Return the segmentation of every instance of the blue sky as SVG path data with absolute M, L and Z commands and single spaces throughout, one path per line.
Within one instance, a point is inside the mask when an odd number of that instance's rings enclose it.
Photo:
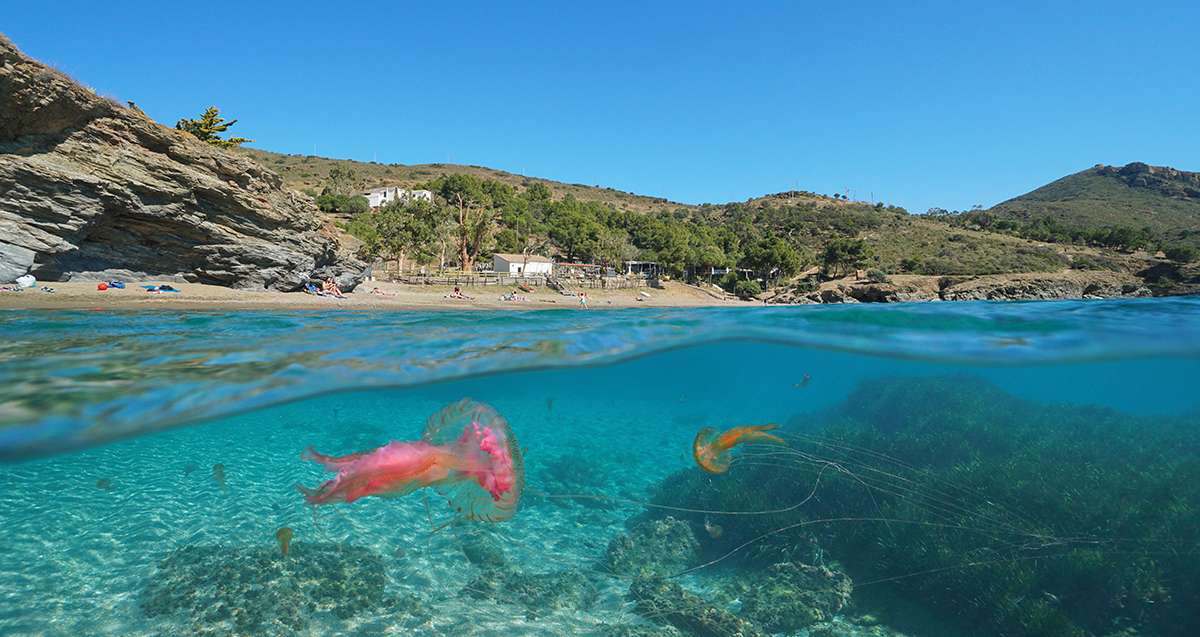
M 1092 164 L 1139 161 L 1200 170 L 1200 76 L 1193 68 L 1200 55 L 1200 3 L 1167 0 L 1153 3 L 938 3 L 528 2 L 524 3 L 276 2 L 46 2 L 6 2 L 0 10 L 0 28 L 26 52 L 73 75 L 102 94 L 136 102 L 150 115 L 168 125 L 213 103 L 240 121 L 235 132 L 256 140 L 253 146 L 276 151 L 402 163 L 452 162 L 482 165 L 569 182 L 602 185 L 691 203 L 724 202 L 795 188 L 900 204 L 913 211 L 990 205 Z

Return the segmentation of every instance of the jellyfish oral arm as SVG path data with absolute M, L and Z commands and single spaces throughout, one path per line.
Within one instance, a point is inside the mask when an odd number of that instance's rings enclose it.
M 306 457 L 338 471 L 338 475 L 315 489 L 301 489 L 309 503 L 318 504 L 339 501 L 351 502 L 364 496 L 375 495 L 401 496 L 444 480 L 454 471 L 457 460 L 447 449 L 422 442 L 393 442 L 371 452 L 365 452 L 339 457 L 324 456 L 313 452 L 306 453 Z

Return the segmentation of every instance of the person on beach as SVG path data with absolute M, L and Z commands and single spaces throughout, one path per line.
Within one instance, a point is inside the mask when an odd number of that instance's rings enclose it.
M 323 282 L 322 291 L 337 298 L 346 298 L 340 289 L 333 277 L 330 277 Z
M 588 305 L 587 296 L 586 292 L 581 292 L 579 296 L 579 305 L 584 309 L 588 309 Z

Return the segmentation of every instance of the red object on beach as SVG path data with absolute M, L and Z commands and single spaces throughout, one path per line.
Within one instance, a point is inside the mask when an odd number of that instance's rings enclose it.
M 108 289 L 108 284 L 105 282 L 100 282 L 97 286 L 97 290 L 102 291 L 104 291 Z

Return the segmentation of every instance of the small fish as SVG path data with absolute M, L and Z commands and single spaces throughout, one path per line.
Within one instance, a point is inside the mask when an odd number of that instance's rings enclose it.
M 293 535 L 292 529 L 288 527 L 280 527 L 275 534 L 280 547 L 281 552 L 283 557 L 287 558 L 289 551 L 290 545 Z
M 708 535 L 713 539 L 719 539 L 723 533 L 723 529 L 720 525 L 713 523 L 705 516 L 704 523 L 704 528 Z
M 101 478 L 96 481 L 96 487 L 101 490 L 106 491 L 110 491 L 112 488 L 112 483 L 111 479 L 107 478 Z
M 226 490 L 226 482 L 225 469 L 222 463 L 213 464 L 212 474 L 214 479 L 219 485 L 222 490 Z
M 795 384 L 794 387 L 798 389 L 802 389 L 807 387 L 811 381 L 811 376 L 809 373 L 805 373 L 802 378 L 800 382 Z

